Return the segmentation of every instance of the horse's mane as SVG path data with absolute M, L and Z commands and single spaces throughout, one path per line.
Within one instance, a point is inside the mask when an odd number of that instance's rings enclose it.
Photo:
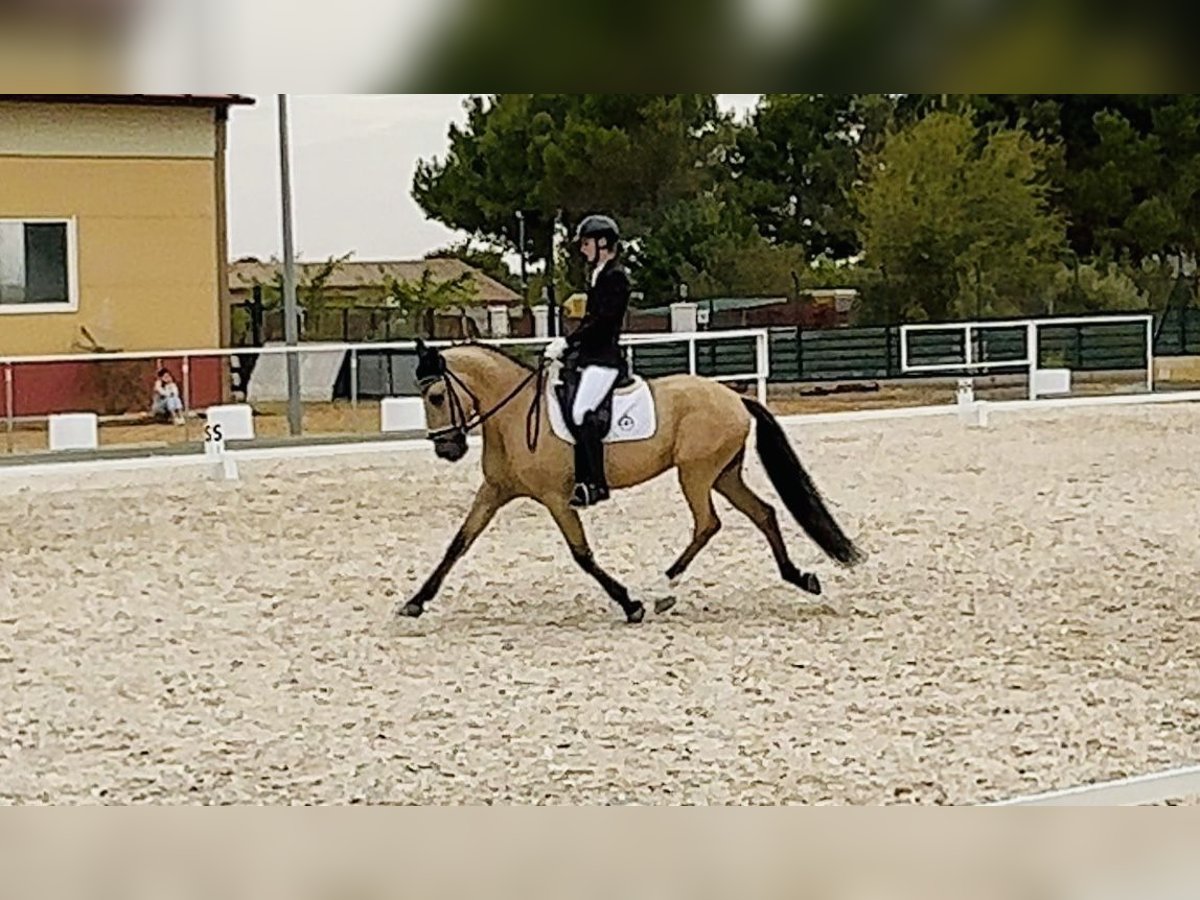
M 447 347 L 446 350 L 456 349 L 464 347 L 471 347 L 480 349 L 502 357 L 515 364 L 526 371 L 530 372 L 534 371 L 534 367 L 530 365 L 510 352 L 500 347 L 488 344 L 475 340 L 470 340 Z

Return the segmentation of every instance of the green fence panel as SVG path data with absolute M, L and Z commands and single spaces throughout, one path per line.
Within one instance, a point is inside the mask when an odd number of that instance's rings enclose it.
M 1156 325 L 1155 355 L 1163 356 L 1200 355 L 1200 307 L 1184 308 L 1174 307 L 1158 318 Z
M 769 329 L 770 380 L 779 383 L 828 380 L 879 379 L 900 376 L 900 331 L 898 327 L 813 330 L 782 327 Z M 1045 325 L 1038 327 L 1038 365 L 1085 371 L 1142 369 L 1145 365 L 1145 325 L 1137 322 L 1072 325 Z M 708 376 L 747 374 L 755 371 L 757 347 L 754 338 L 697 342 L 696 356 L 698 373 Z M 966 360 L 963 330 L 920 330 L 909 332 L 909 365 L 952 365 Z M 972 331 L 972 360 L 999 363 L 1026 359 L 1027 330 L 1017 327 L 989 327 L 985 325 Z M 1156 355 L 1200 354 L 1200 308 L 1168 313 L 1157 332 Z M 635 371 L 648 378 L 688 371 L 688 351 L 686 343 L 638 346 L 634 351 Z M 996 374 L 1011 370 L 999 365 L 988 370 Z M 964 370 L 949 369 L 941 375 L 967 374 Z
M 893 367 L 891 346 L 894 338 L 886 327 L 820 331 L 802 331 L 799 336 L 799 373 L 802 380 L 813 380 L 859 378 L 887 378 Z

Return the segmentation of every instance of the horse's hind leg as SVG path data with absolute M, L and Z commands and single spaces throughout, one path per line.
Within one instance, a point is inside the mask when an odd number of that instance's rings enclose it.
M 704 463 L 689 463 L 681 466 L 679 470 L 680 484 L 694 519 L 694 527 L 692 540 L 679 557 L 667 570 L 666 575 L 672 581 L 680 577 L 698 554 L 720 530 L 721 525 L 712 501 L 712 491 L 717 475 L 712 466 Z
M 740 454 L 736 461 L 722 473 L 715 483 L 715 489 L 753 522 L 766 537 L 782 576 L 784 580 L 812 594 L 821 594 L 820 580 L 814 573 L 802 572 L 791 561 L 780 529 L 774 508 L 752 491 L 744 481 L 741 466 L 742 458 Z

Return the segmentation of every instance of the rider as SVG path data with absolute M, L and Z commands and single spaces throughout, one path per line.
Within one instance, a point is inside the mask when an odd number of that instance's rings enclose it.
M 591 268 L 585 314 L 579 326 L 565 341 L 558 339 L 547 348 L 546 356 L 559 359 L 567 352 L 569 365 L 577 369 L 578 385 L 572 408 L 572 419 L 576 427 L 575 478 L 576 483 L 571 502 L 576 507 L 589 506 L 607 499 L 609 492 L 604 470 L 603 439 L 596 413 L 597 409 L 610 394 L 624 366 L 619 339 L 631 292 L 630 278 L 619 258 L 620 236 L 617 224 L 610 216 L 593 214 L 586 217 L 579 224 L 575 237 L 581 253 Z

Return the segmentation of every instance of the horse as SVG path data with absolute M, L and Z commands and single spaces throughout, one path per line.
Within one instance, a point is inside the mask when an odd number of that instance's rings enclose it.
M 542 505 L 557 524 L 577 565 L 595 580 L 620 607 L 629 623 L 641 623 L 646 607 L 595 561 L 579 513 L 569 502 L 573 486 L 573 446 L 550 432 L 546 385 L 551 367 L 542 356 L 533 367 L 494 346 L 471 342 L 441 350 L 417 342 L 417 375 L 426 416 L 427 436 L 439 458 L 456 463 L 468 453 L 467 432 L 481 431 L 483 479 L 465 519 L 434 570 L 411 598 L 397 605 L 397 616 L 419 617 L 439 590 L 448 573 L 504 506 L 517 498 L 531 498 Z M 713 504 L 714 490 L 750 519 L 765 536 L 783 580 L 812 595 L 822 593 L 817 574 L 799 570 L 790 559 L 774 508 L 750 489 L 742 475 L 751 424 L 756 425 L 758 456 L 778 496 L 812 540 L 831 558 L 846 568 L 858 564 L 864 556 L 832 517 L 814 483 L 801 464 L 778 420 L 762 405 L 713 380 L 693 375 L 673 375 L 647 380 L 655 406 L 656 428 L 652 437 L 635 442 L 605 443 L 605 467 L 612 490 L 634 487 L 674 468 L 694 521 L 692 539 L 665 573 L 672 582 L 678 579 L 722 527 Z

